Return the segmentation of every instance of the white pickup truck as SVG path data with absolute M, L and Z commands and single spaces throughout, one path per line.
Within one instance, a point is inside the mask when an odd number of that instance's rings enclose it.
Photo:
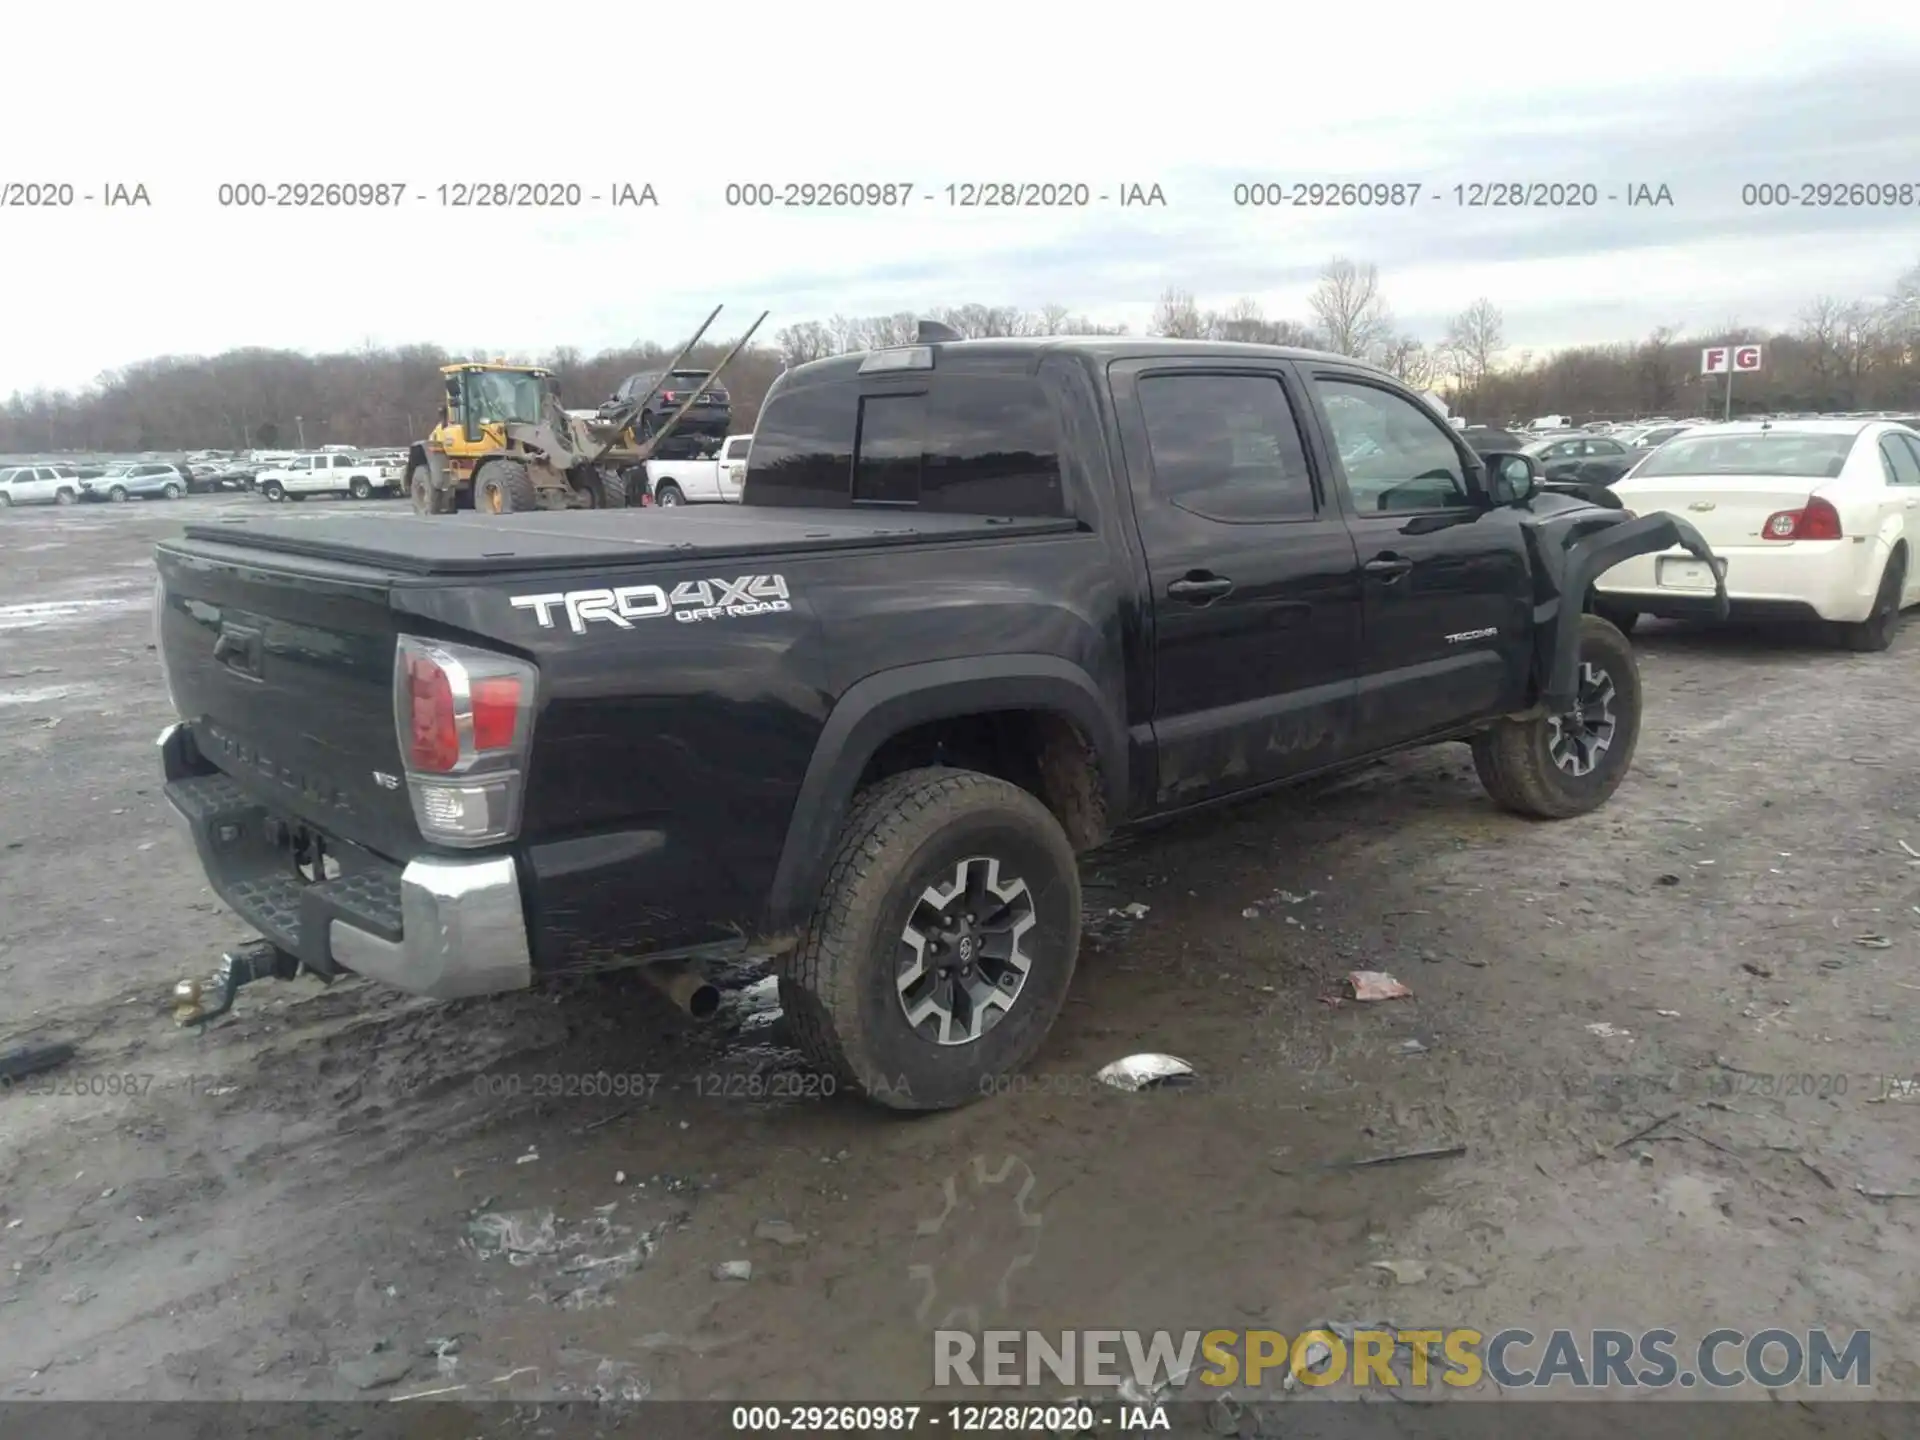
M 737 503 L 741 501 L 752 435 L 729 435 L 722 444 L 717 458 L 705 460 L 649 461 L 646 465 L 650 493 L 655 505 L 663 507 L 703 503 Z
M 301 500 L 313 495 L 344 494 L 358 500 L 400 493 L 402 481 L 398 466 L 379 466 L 352 454 L 318 452 L 299 455 L 256 474 L 253 487 L 269 501 Z

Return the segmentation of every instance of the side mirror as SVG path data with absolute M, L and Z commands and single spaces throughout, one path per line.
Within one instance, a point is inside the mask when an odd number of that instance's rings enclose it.
M 1482 457 L 1485 469 L 1486 486 L 1490 501 L 1497 506 L 1511 506 L 1527 503 L 1539 490 L 1543 474 L 1537 462 L 1531 457 L 1517 452 L 1490 452 Z

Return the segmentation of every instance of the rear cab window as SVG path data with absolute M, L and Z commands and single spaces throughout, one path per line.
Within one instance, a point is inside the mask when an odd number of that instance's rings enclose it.
M 750 447 L 746 502 L 757 505 L 912 508 L 935 512 L 1056 518 L 1068 514 L 1061 479 L 1059 424 L 1053 400 L 1038 375 L 959 370 L 861 382 L 846 373 L 776 391 L 761 414 Z

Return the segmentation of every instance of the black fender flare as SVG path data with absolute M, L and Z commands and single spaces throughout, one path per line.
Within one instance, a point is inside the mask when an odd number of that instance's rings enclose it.
M 854 684 L 836 701 L 818 737 L 792 813 L 768 900 L 768 931 L 779 934 L 805 922 L 812 911 L 860 777 L 879 748 L 892 737 L 922 723 L 996 711 L 1031 710 L 1050 712 L 1074 723 L 1091 743 L 1099 764 L 1101 787 L 1109 816 L 1123 815 L 1127 796 L 1127 745 L 1124 725 L 1090 674 L 1068 660 L 1044 654 L 1014 654 L 924 662 L 879 672 Z
M 1587 532 L 1566 549 L 1559 607 L 1551 626 L 1551 648 L 1544 671 L 1542 702 L 1548 714 L 1564 714 L 1577 706 L 1580 623 L 1586 599 L 1595 581 L 1606 571 L 1631 556 L 1680 548 L 1707 563 L 1715 578 L 1715 615 L 1724 620 L 1730 611 L 1725 584 L 1726 565 L 1691 524 L 1667 512 L 1656 512 Z

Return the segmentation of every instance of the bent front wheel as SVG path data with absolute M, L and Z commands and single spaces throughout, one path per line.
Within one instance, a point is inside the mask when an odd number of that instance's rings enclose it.
M 1617 628 L 1597 615 L 1582 616 L 1576 706 L 1568 714 L 1501 721 L 1471 742 L 1476 770 L 1487 793 L 1504 808 L 1532 818 L 1559 819 L 1586 813 L 1605 803 L 1619 787 L 1630 768 L 1641 722 L 1641 684 L 1631 644 Z

